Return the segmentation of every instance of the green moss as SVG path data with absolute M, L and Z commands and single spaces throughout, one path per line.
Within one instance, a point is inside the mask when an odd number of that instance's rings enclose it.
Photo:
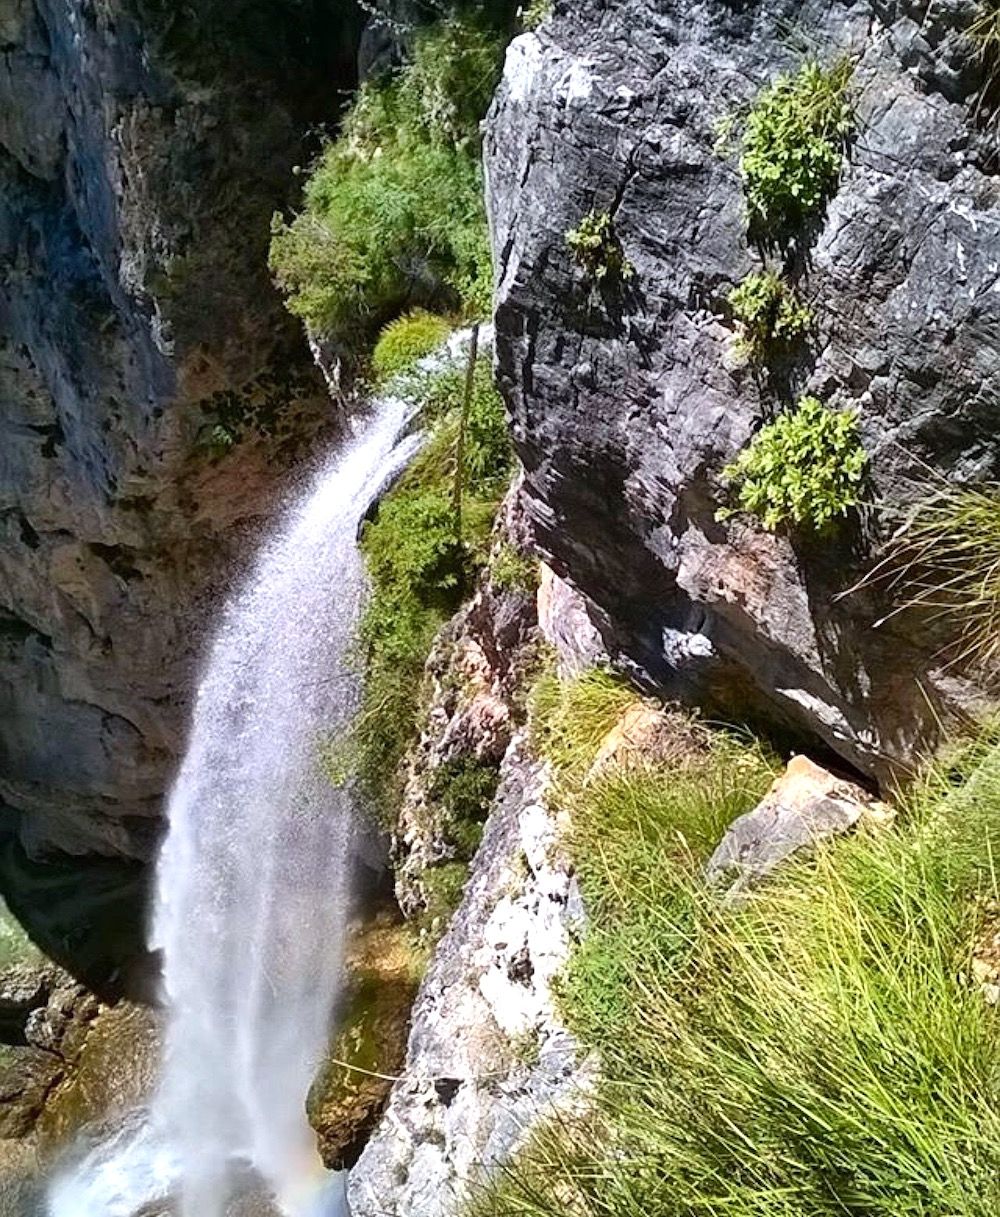
M 490 565 L 490 575 L 493 585 L 503 591 L 518 591 L 529 595 L 536 591 L 539 583 L 539 560 L 533 556 L 521 552 L 510 543 L 504 542 L 499 548 Z
M 483 198 L 479 126 L 499 76 L 504 37 L 472 10 L 447 16 L 416 34 L 410 60 L 398 74 L 366 82 L 359 91 L 338 139 L 325 148 L 306 185 L 304 210 L 290 222 L 274 217 L 270 265 L 291 309 L 314 330 L 350 345 L 362 344 L 372 328 L 413 303 L 460 306 L 474 316 L 488 313 L 492 270 Z
M 554 10 L 554 0 L 531 0 L 521 9 L 521 23 L 525 30 L 534 31 L 552 17 Z
M 454 506 L 459 423 L 466 372 L 459 365 L 410 382 L 432 431 L 428 441 L 399 482 L 381 501 L 374 519 L 365 526 L 361 543 L 371 581 L 371 592 L 359 629 L 359 645 L 364 678 L 362 708 L 347 738 L 334 743 L 325 756 L 332 777 L 338 781 L 355 778 L 365 799 L 387 821 L 391 820 L 393 800 L 398 791 L 400 763 L 417 730 L 424 665 L 436 632 L 461 604 L 486 561 L 494 518 L 511 473 L 513 456 L 502 407 L 487 359 L 478 361 L 464 447 L 464 489 L 460 536 Z
M 724 471 L 724 477 L 735 490 L 739 510 L 758 516 L 766 530 L 774 531 L 785 525 L 820 531 L 857 505 L 868 459 L 859 435 L 857 410 L 835 411 L 809 395 L 801 399 L 796 409 L 762 428 L 748 445 Z M 717 512 L 718 519 L 727 519 L 734 511 L 727 508 Z
M 421 874 L 421 882 L 426 898 L 426 905 L 420 920 L 427 931 L 436 926 L 439 930 L 446 924 L 461 902 L 469 876 L 469 863 L 461 861 L 452 861 L 428 868 Z
M 443 811 L 442 836 L 458 860 L 471 861 L 481 841 L 483 828 L 498 785 L 498 765 L 484 762 L 472 756 L 458 756 L 445 761 L 435 769 L 428 787 L 428 795 Z

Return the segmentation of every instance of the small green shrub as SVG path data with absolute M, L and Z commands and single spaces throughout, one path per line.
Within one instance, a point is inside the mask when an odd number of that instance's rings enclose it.
M 483 198 L 479 125 L 499 76 L 505 38 L 471 10 L 442 18 L 416 35 L 410 60 L 398 73 L 366 82 L 357 93 L 338 139 L 325 148 L 306 183 L 304 210 L 289 223 L 277 215 L 273 221 L 270 266 L 291 310 L 315 331 L 355 347 L 362 345 L 373 328 L 412 303 L 462 306 L 471 316 L 488 313 L 492 284 L 492 269 Z
M 796 409 L 762 428 L 750 443 L 722 473 L 736 495 L 739 510 L 757 516 L 769 532 L 784 526 L 821 530 L 857 505 L 868 459 L 859 436 L 857 410 L 834 411 L 812 396 L 802 397 Z M 719 519 L 729 518 L 735 510 L 726 508 L 717 513 Z
M 502 591 L 519 591 L 529 595 L 537 589 L 539 580 L 539 567 L 538 558 L 521 552 L 508 542 L 504 542 L 499 548 L 490 565 L 490 575 L 493 585 Z
M 787 348 L 805 335 L 812 321 L 812 312 L 798 298 L 795 292 L 774 272 L 749 274 L 729 295 L 729 303 L 742 328 L 739 343 L 740 348 L 753 363 L 763 362 L 773 353 Z
M 443 762 L 434 772 L 428 788 L 429 797 L 442 808 L 444 815 L 444 837 L 458 860 L 470 862 L 481 840 L 483 828 L 498 785 L 498 767 L 494 764 L 488 764 L 472 756 L 458 756 Z
M 469 876 L 469 866 L 467 862 L 453 861 L 428 868 L 421 874 L 421 883 L 425 894 L 426 904 L 420 921 L 428 930 L 436 921 L 439 926 L 447 922 L 460 904 Z
M 446 319 L 435 314 L 417 308 L 387 324 L 382 330 L 372 353 L 372 369 L 377 379 L 382 382 L 411 371 L 418 361 L 439 349 L 448 337 L 452 327 Z
M 565 240 L 577 265 L 591 284 L 598 286 L 607 281 L 626 281 L 634 277 L 634 269 L 626 257 L 609 212 L 592 210 L 577 226 L 566 233 Z
M 760 93 L 744 119 L 741 140 L 740 170 L 743 180 L 751 224 L 777 234 L 797 227 L 803 220 L 818 213 L 836 189 L 841 168 L 844 143 L 854 123 L 849 90 L 854 63 L 845 57 L 826 70 L 815 61 L 806 62 L 796 73 L 782 75 Z

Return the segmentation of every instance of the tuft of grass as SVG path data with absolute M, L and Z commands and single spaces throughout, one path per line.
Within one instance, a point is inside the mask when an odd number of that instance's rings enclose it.
M 795 73 L 781 75 L 758 95 L 742 123 L 740 169 L 751 226 L 779 236 L 801 225 L 803 221 L 818 214 L 837 188 L 845 143 L 854 121 L 850 90 L 854 64 L 845 56 L 826 69 L 815 60 L 808 61 Z
M 787 865 L 745 903 L 720 906 L 698 881 L 698 872 L 722 817 L 710 792 L 732 767 L 729 749 L 667 779 L 655 796 L 645 789 L 573 805 L 583 835 L 574 845 L 592 924 L 562 991 L 563 1009 L 584 1041 L 600 1051 L 603 1078 L 587 1115 L 553 1120 L 540 1130 L 504 1174 L 472 1200 L 475 1217 L 646 1217 L 688 1217 L 694 1211 L 738 1217 L 927 1217 L 988 1217 L 1000 1201 L 1000 1041 L 994 1009 L 985 1001 L 970 967 L 975 944 L 995 917 L 1000 836 L 1000 751 L 995 733 L 933 771 L 904 801 L 896 830 L 867 828 Z
M 725 520 L 738 510 L 757 516 L 766 530 L 774 532 L 785 525 L 820 532 L 857 505 L 869 459 L 860 439 L 857 409 L 834 410 L 810 395 L 801 398 L 795 410 L 784 414 L 762 428 L 723 472 L 723 478 L 735 492 L 738 508 L 721 508 L 716 519 Z
M 751 362 L 764 363 L 770 355 L 786 349 L 806 335 L 812 320 L 812 311 L 800 301 L 794 290 L 778 275 L 771 271 L 749 274 L 729 295 L 728 301 L 741 328 L 739 347 Z
M 529 31 L 535 31 L 553 15 L 554 9 L 554 0 L 529 0 L 520 10 L 522 28 Z
M 894 612 L 916 609 L 928 612 L 933 619 L 946 621 L 957 635 L 953 662 L 992 672 L 1000 655 L 1000 484 L 958 485 L 942 481 L 917 500 L 901 529 L 889 540 L 884 555 L 864 582 L 884 582 L 899 605 Z
M 623 679 L 605 670 L 594 668 L 573 680 L 562 681 L 553 670 L 542 673 L 534 684 L 529 699 L 529 721 L 532 746 L 538 755 L 550 761 L 561 775 L 570 780 L 582 780 L 593 761 L 601 744 L 626 709 L 639 701 L 638 695 Z
M 453 327 L 444 317 L 421 309 L 415 309 L 392 321 L 383 327 L 372 353 L 372 370 L 378 382 L 384 382 L 411 372 L 419 361 L 437 350 L 444 344 Z

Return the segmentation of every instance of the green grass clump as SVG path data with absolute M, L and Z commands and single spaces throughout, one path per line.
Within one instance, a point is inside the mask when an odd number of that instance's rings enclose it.
M 463 450 L 463 500 L 460 533 L 454 503 L 459 425 L 465 380 L 464 368 L 457 366 L 411 382 L 409 391 L 417 393 L 432 434 L 407 471 L 380 503 L 374 519 L 366 525 L 361 540 L 372 588 L 358 631 L 364 679 L 361 709 L 347 738 L 332 745 L 327 760 L 332 776 L 339 781 L 353 778 L 374 810 L 389 819 L 399 780 L 400 763 L 416 732 L 424 665 L 437 631 L 459 606 L 488 558 L 490 536 L 496 512 L 509 480 L 513 458 L 502 405 L 487 359 L 478 361 Z
M 538 754 L 552 762 L 557 771 L 570 781 L 582 780 L 593 761 L 600 745 L 627 708 L 637 703 L 638 695 L 623 679 L 607 671 L 594 668 L 573 680 L 561 680 L 554 671 L 544 672 L 536 682 L 528 699 L 532 746 Z
M 564 1012 L 586 1044 L 599 1049 L 603 1075 L 590 1113 L 552 1121 L 540 1130 L 507 1171 L 469 1206 L 476 1217 L 688 1217 L 695 1212 L 741 1217 L 930 1217 L 988 1217 L 1000 1201 L 1000 1038 L 996 1018 L 970 967 L 976 945 L 998 929 L 996 854 L 1000 844 L 1000 752 L 994 737 L 933 774 L 904 801 L 896 828 L 864 828 L 784 867 L 744 903 L 719 905 L 697 878 L 725 818 L 755 798 L 768 777 L 747 754 L 742 779 L 733 778 L 732 740 L 671 775 L 617 778 L 573 804 L 575 855 L 592 924 L 561 991 Z
M 458 860 L 471 861 L 481 841 L 484 824 L 497 789 L 499 774 L 498 765 L 487 763 L 473 756 L 457 756 L 442 763 L 434 772 L 428 787 L 428 796 L 443 811 L 442 838 Z
M 728 299 L 734 315 L 741 325 L 739 348 L 753 362 L 762 363 L 772 354 L 787 348 L 805 336 L 812 321 L 812 311 L 799 300 L 794 290 L 777 274 L 769 272 L 749 274 L 729 295 Z
M 488 314 L 492 287 L 492 269 L 483 198 L 479 126 L 499 77 L 505 37 L 471 10 L 445 16 L 415 35 L 411 59 L 398 73 L 366 82 L 356 95 L 339 137 L 325 148 L 307 181 L 303 211 L 289 223 L 277 215 L 272 228 L 271 267 L 290 308 L 316 332 L 357 347 L 375 327 L 413 303 L 460 307 L 475 317 Z
M 490 575 L 493 585 L 502 591 L 519 591 L 526 594 L 536 592 L 539 582 L 539 563 L 537 557 L 520 551 L 508 542 L 504 542 L 499 548 L 490 565 Z
M 804 396 L 794 411 L 780 415 L 775 421 L 763 427 L 722 474 L 736 495 L 737 509 L 724 508 L 716 514 L 720 520 L 729 518 L 737 510 L 756 515 L 769 532 L 787 526 L 821 531 L 858 504 L 868 459 L 859 435 L 857 410 L 837 411 L 826 406 L 814 397 Z
M 844 143 L 854 123 L 849 90 L 854 63 L 845 57 L 826 70 L 816 60 L 805 63 L 796 73 L 781 75 L 758 95 L 742 123 L 740 167 L 751 225 L 777 235 L 798 227 L 804 219 L 817 215 L 836 189 L 841 168 Z
M 606 281 L 626 281 L 634 277 L 634 269 L 625 254 L 615 230 L 610 213 L 592 210 L 577 225 L 566 233 L 565 240 L 577 265 L 591 285 L 599 286 Z
M 887 542 L 885 554 L 864 582 L 885 581 L 899 606 L 895 611 L 917 608 L 946 623 L 956 636 L 953 661 L 993 673 L 1000 653 L 1000 485 L 991 482 L 972 487 L 941 482 L 917 501 L 900 530 Z
M 418 361 L 438 350 L 445 342 L 452 328 L 445 318 L 421 309 L 416 309 L 390 322 L 382 329 L 372 354 L 372 370 L 378 382 L 385 382 L 395 377 L 411 372 Z

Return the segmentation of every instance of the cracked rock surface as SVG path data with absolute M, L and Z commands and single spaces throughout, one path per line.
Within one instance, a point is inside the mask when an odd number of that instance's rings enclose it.
M 513 42 L 487 133 L 488 195 L 499 280 L 496 321 L 499 374 L 525 470 L 525 502 L 548 564 L 594 604 L 606 645 L 663 691 L 827 745 L 857 769 L 880 778 L 907 761 L 981 695 L 973 682 L 941 660 L 941 628 L 905 613 L 874 629 L 889 607 L 880 588 L 841 597 L 866 569 L 877 534 L 927 481 L 926 467 L 959 479 L 1000 474 L 1000 407 L 995 389 L 1000 360 L 1000 186 L 995 141 L 975 120 L 982 81 L 962 34 L 975 12 L 970 0 L 942 0 L 929 19 L 922 3 L 765 1 L 743 6 L 720 0 L 557 0 L 554 18 Z M 749 240 L 736 152 L 717 152 L 717 124 L 803 57 L 803 46 L 829 61 L 843 53 L 855 57 L 856 129 L 837 194 L 787 266 L 815 313 L 815 332 L 794 357 L 758 376 L 731 357 L 735 326 L 725 297 L 763 258 Z M 892 509 L 821 538 L 767 534 L 746 516 L 719 523 L 715 514 L 726 498 L 720 472 L 766 420 L 808 391 L 837 406 L 858 407 L 872 474 L 871 497 Z M 580 279 L 564 237 L 592 209 L 607 210 L 635 275 L 626 285 L 595 293 Z

